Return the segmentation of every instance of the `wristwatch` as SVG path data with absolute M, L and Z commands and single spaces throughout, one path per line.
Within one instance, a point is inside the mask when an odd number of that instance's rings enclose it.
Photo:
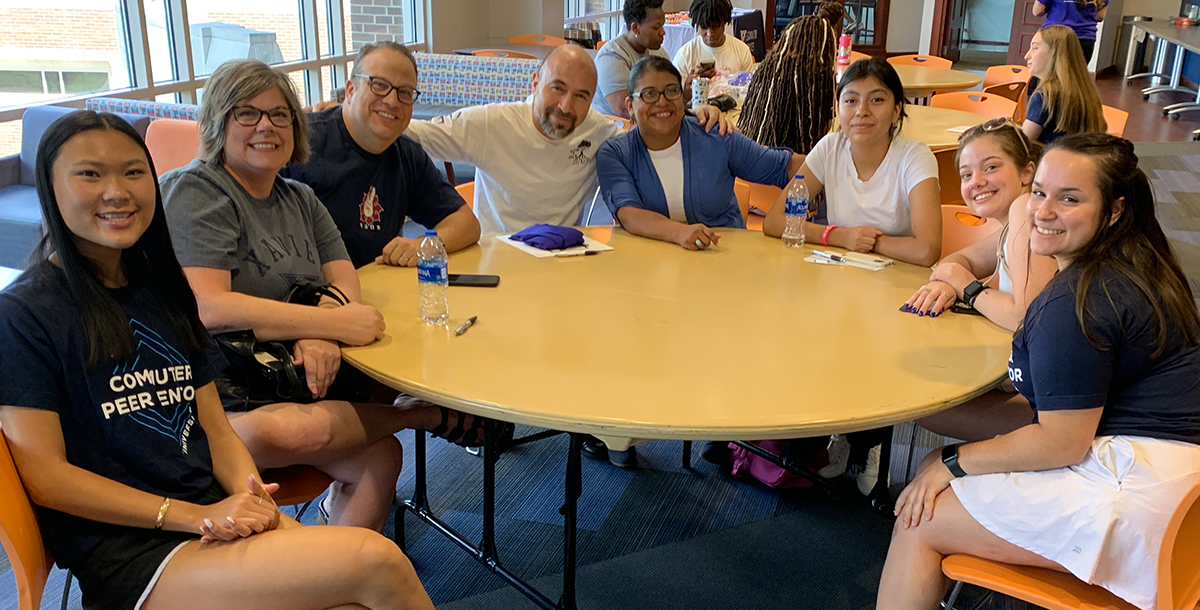
M 961 467 L 958 462 L 958 456 L 959 444 L 951 444 L 942 448 L 942 461 L 950 471 L 956 478 L 967 476 L 967 474 Z
M 969 305 L 973 307 L 976 299 L 987 287 L 987 286 L 978 281 L 973 281 L 965 287 L 963 291 L 963 300 Z

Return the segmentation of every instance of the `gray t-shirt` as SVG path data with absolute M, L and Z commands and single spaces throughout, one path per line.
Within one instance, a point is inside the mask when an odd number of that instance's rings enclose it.
M 670 60 L 670 55 L 661 48 L 652 50 L 647 49 L 645 53 L 637 53 L 623 35 L 610 40 L 594 57 L 598 75 L 598 90 L 591 105 L 603 114 L 616 115 L 605 96 L 628 88 L 628 79 L 633 65 L 642 58 L 653 55 L 662 57 Z
M 194 159 L 189 165 L 167 172 L 160 179 L 163 201 L 175 251 L 181 266 L 213 268 L 232 271 L 232 291 L 257 297 L 278 300 L 284 299 L 292 286 L 303 280 L 324 281 L 322 264 L 338 260 L 350 260 L 340 234 L 329 213 L 307 185 L 276 176 L 270 197 L 262 200 L 254 198 L 221 166 Z

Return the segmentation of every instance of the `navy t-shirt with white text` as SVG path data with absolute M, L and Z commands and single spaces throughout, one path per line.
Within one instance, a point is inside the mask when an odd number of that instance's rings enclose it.
M 1089 328 L 1104 350 L 1090 344 L 1085 336 L 1075 310 L 1079 271 L 1068 268 L 1031 302 L 1021 329 L 1014 337 L 1008 377 L 1036 411 L 1104 408 L 1096 436 L 1127 435 L 1200 444 L 1200 346 L 1187 345 L 1179 328 L 1168 328 L 1166 348 L 1155 357 L 1158 328 L 1151 304 L 1129 279 L 1110 269 L 1102 269 L 1092 281 L 1085 310 Z
M 68 463 L 130 487 L 156 495 L 197 502 L 215 483 L 208 440 L 197 418 L 195 390 L 209 383 L 226 363 L 216 346 L 197 354 L 186 355 L 147 288 L 132 285 L 109 291 L 129 319 L 137 351 L 130 361 L 87 368 L 88 344 L 82 318 L 69 289 L 64 272 L 49 262 L 36 263 L 0 295 L 0 404 L 53 411 L 59 416 Z M 106 538 L 121 535 L 125 527 L 90 520 L 39 507 L 39 521 L 43 537 L 56 563 L 68 569 Z

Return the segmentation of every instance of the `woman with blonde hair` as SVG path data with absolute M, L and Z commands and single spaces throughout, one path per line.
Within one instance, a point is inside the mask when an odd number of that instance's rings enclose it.
M 1086 132 L 1104 132 L 1107 127 L 1098 93 L 1088 73 L 1085 59 L 1076 34 L 1067 26 L 1053 25 L 1041 29 L 1034 35 L 1030 48 L 1025 57 L 1032 76 L 1039 79 L 1036 89 L 1031 93 L 1022 129 L 1029 138 L 1047 144 L 1066 134 Z

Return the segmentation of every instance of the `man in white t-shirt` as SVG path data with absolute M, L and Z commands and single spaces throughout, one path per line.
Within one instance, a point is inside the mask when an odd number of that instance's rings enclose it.
M 432 121 L 412 121 L 405 134 L 418 141 L 429 155 L 444 161 L 469 163 L 475 166 L 474 211 L 479 220 L 483 234 L 511 233 L 537 223 L 571 226 L 580 224 L 585 206 L 592 201 L 599 187 L 594 157 L 601 144 L 621 131 L 618 125 L 590 107 L 597 83 L 596 67 L 585 51 L 574 44 L 557 47 L 533 76 L 534 94 L 525 102 L 491 104 L 466 108 Z M 731 129 L 715 107 L 703 106 L 700 122 L 712 126 L 720 122 L 722 134 Z
M 691 81 L 698 77 L 711 78 L 718 75 L 726 75 L 751 70 L 755 62 L 749 46 L 738 38 L 726 34 L 726 27 L 732 23 L 732 5 L 730 0 L 693 0 L 689 10 L 689 17 L 698 35 L 678 49 L 672 62 L 684 77 L 685 92 L 690 88 Z

